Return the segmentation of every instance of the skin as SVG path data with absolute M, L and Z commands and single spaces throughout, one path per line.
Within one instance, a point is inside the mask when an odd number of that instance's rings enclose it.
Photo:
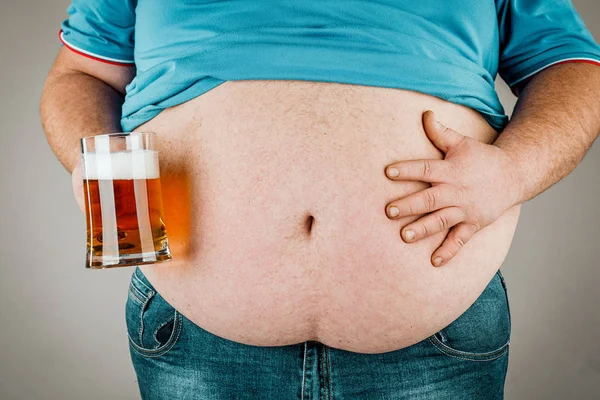
M 430 183 L 431 187 L 392 202 L 385 207 L 388 218 L 395 219 L 413 215 L 426 215 L 401 228 L 401 237 L 408 244 L 451 228 L 442 243 L 432 254 L 431 261 L 434 266 L 442 266 L 455 256 L 476 233 L 496 220 L 508 209 L 535 197 L 568 175 L 580 162 L 600 132 L 600 66 L 579 63 L 552 66 L 539 73 L 522 88 L 516 90 L 520 95 L 510 123 L 494 143 L 486 144 L 460 134 L 438 123 L 431 111 L 423 113 L 423 123 L 426 134 L 435 146 L 444 153 L 444 160 L 411 160 L 395 163 L 386 167 L 386 176 L 395 181 L 421 181 Z
M 79 162 L 79 138 L 101 133 L 120 132 L 121 107 L 124 101 L 125 87 L 135 77 L 135 68 L 108 64 L 81 56 L 64 47 L 60 49 L 56 60 L 47 77 L 42 95 L 40 109 L 43 127 L 48 141 L 54 152 L 67 171 L 73 173 Z M 75 194 L 77 199 L 82 196 L 81 190 Z
M 81 210 L 85 210 L 83 196 L 79 142 L 80 138 L 101 133 L 121 132 L 120 120 L 126 85 L 132 81 L 135 75 L 135 67 L 114 65 L 101 62 L 81 56 L 64 47 L 60 49 L 56 60 L 47 77 L 42 95 L 40 110 L 43 127 L 48 141 L 55 154 L 67 171 L 71 173 L 74 197 Z
M 442 266 L 455 256 L 473 235 L 496 220 L 508 209 L 535 197 L 569 174 L 580 162 L 600 131 L 600 68 L 594 65 L 582 64 L 564 64 L 550 67 L 535 75 L 526 85 L 515 90 L 520 96 L 510 123 L 494 143 L 485 144 L 440 125 L 431 111 L 425 112 L 422 119 L 425 132 L 434 145 L 444 153 L 444 160 L 410 160 L 391 164 L 385 169 L 387 177 L 394 181 L 416 180 L 430 183 L 431 187 L 389 203 L 386 207 L 387 218 L 396 219 L 412 215 L 427 215 L 401 228 L 401 238 L 410 243 L 451 228 L 442 244 L 431 255 L 433 266 Z M 120 131 L 121 107 L 126 86 L 135 76 L 135 67 L 111 65 L 83 57 L 62 48 L 47 79 L 41 102 L 42 121 L 49 144 L 65 168 L 71 173 L 75 198 L 80 208 L 84 210 L 78 140 L 83 136 Z M 391 207 L 398 208 L 398 215 L 390 216 Z M 397 176 L 389 176 L 392 168 L 398 171 Z M 410 231 L 415 233 L 411 240 Z

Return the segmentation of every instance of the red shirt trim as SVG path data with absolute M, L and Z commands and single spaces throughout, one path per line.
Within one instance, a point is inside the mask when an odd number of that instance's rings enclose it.
M 586 63 L 594 65 L 600 66 L 600 61 L 590 60 L 584 59 L 586 60 L 583 59 L 579 60 L 567 60 L 559 62 L 552 66 L 557 65 L 569 63 Z
M 104 59 L 99 56 L 95 56 L 90 54 L 87 54 L 71 47 L 62 37 L 62 28 L 58 33 L 58 37 L 61 43 L 67 48 L 73 52 L 77 54 L 93 60 L 101 62 L 112 65 L 121 66 L 125 66 L 129 67 L 135 65 L 135 63 L 131 63 L 111 61 Z
M 585 63 L 600 66 L 600 61 L 591 60 L 587 59 L 576 59 L 572 60 L 566 60 L 562 61 L 549 65 L 538 71 L 538 72 L 515 85 L 515 86 L 511 87 L 511 92 L 516 96 L 518 96 L 518 88 L 522 88 L 534 78 L 538 74 L 548 68 L 557 65 L 571 63 Z

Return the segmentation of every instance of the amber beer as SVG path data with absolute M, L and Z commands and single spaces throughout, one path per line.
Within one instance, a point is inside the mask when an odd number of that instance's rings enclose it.
M 87 234 L 88 268 L 102 268 L 155 263 L 171 259 L 163 216 L 162 197 L 157 152 L 149 149 L 136 149 L 128 151 L 100 152 L 84 154 L 83 182 L 87 221 Z

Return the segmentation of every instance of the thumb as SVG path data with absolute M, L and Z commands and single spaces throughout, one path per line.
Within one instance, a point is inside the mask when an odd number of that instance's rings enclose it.
M 434 111 L 427 110 L 423 115 L 423 124 L 425 132 L 434 145 L 446 154 L 452 148 L 458 145 L 465 137 L 465 136 L 445 126 L 435 119 Z

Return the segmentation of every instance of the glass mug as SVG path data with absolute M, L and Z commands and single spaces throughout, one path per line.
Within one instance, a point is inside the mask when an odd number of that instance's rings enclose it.
M 158 154 L 156 148 L 157 136 L 152 133 L 129 132 L 131 133 L 115 133 L 85 137 L 80 140 L 81 148 L 83 184 L 87 226 L 87 245 L 86 268 L 99 269 L 157 263 L 171 260 L 163 214 L 162 198 Z

